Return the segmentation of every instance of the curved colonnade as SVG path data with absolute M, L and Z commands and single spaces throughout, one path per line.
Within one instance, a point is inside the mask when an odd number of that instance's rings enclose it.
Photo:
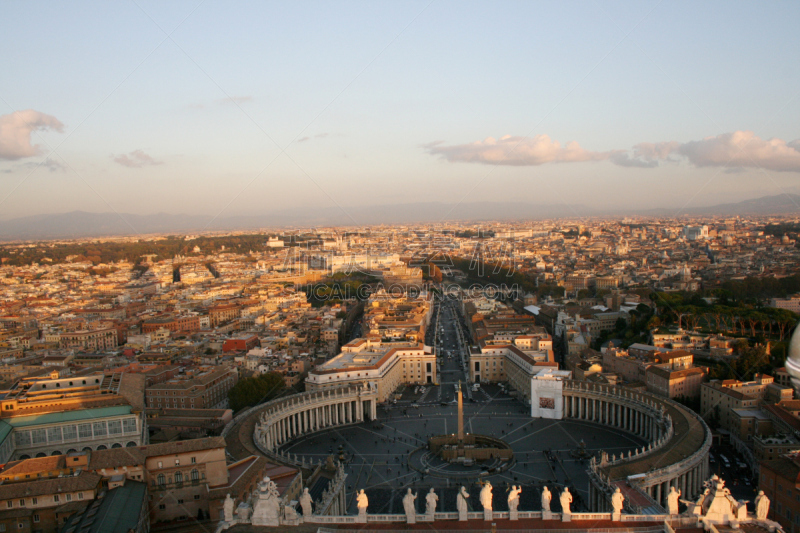
M 615 482 L 626 481 L 641 491 L 645 498 L 664 507 L 670 485 L 681 489 L 685 498 L 692 498 L 701 491 L 703 481 L 709 478 L 708 455 L 711 444 L 710 430 L 699 416 L 677 403 L 651 394 L 632 391 L 621 387 L 576 381 L 565 381 L 563 386 L 564 418 L 598 423 L 614 427 L 646 439 L 649 444 L 625 456 L 608 458 L 605 453 L 599 462 L 593 459 L 590 466 L 589 505 L 594 512 L 610 510 L 610 497 L 616 487 Z M 344 387 L 322 391 L 307 392 L 271 401 L 257 408 L 259 418 L 252 438 L 261 452 L 273 459 L 300 467 L 315 466 L 278 450 L 281 445 L 295 438 L 333 427 L 377 419 L 377 391 L 366 387 Z
M 565 381 L 563 390 L 565 418 L 594 422 L 623 430 L 649 441 L 648 445 L 625 456 L 608 458 L 605 453 L 599 462 L 592 460 L 590 470 L 589 504 L 594 512 L 611 510 L 610 498 L 616 487 L 615 482 L 627 482 L 641 491 L 652 502 L 665 507 L 670 485 L 682 490 L 683 498 L 691 499 L 701 492 L 703 483 L 709 477 L 708 456 L 711 445 L 711 432 L 703 420 L 695 413 L 678 403 L 647 393 L 642 393 L 615 386 L 575 381 Z
M 375 420 L 377 416 L 377 391 L 364 387 L 344 387 L 322 391 L 307 392 L 268 402 L 260 412 L 260 417 L 254 431 L 254 441 L 261 450 L 269 455 L 274 455 L 280 445 L 297 437 L 332 427 L 358 423 L 368 420 Z

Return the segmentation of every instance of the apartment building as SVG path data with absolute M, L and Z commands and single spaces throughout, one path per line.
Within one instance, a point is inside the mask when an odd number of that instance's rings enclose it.
M 768 517 L 781 525 L 786 533 L 800 533 L 800 454 L 794 453 L 771 460 L 760 461 L 758 490 L 763 490 L 765 495 L 770 499 L 771 503 Z
M 785 309 L 800 314 L 800 295 L 795 295 L 785 298 L 772 298 L 770 301 L 770 307 L 781 309 Z
M 793 389 L 775 384 L 772 377 L 764 374 L 757 374 L 751 382 L 743 382 L 736 380 L 714 380 L 701 384 L 701 415 L 706 421 L 716 419 L 720 426 L 729 431 L 735 430 L 735 422 L 732 410 L 754 408 L 763 402 L 768 400 L 774 403 L 784 400 L 790 400 L 793 395 Z
M 241 305 L 234 303 L 227 304 L 222 304 L 216 305 L 210 308 L 208 313 L 210 326 L 215 327 L 221 324 L 237 318 L 241 316 Z
M 177 334 L 184 333 L 191 333 L 200 331 L 201 327 L 200 315 L 168 315 L 149 319 L 142 323 L 142 333 L 150 333 L 155 332 L 161 329 L 165 329 Z
M 102 476 L 89 472 L 76 470 L 67 476 L 36 479 L 39 472 L 33 473 L 29 472 L 10 477 L 6 475 L 0 487 L 0 531 L 16 531 L 25 532 L 58 533 L 63 525 L 67 523 L 70 516 L 84 508 L 95 499 L 102 488 Z
M 58 335 L 58 342 L 60 348 L 96 351 L 110 350 L 118 346 L 118 333 L 115 327 L 106 327 L 92 330 L 84 330 L 72 332 L 63 332 Z
M 681 368 L 674 370 L 664 365 L 650 365 L 645 372 L 645 380 L 648 391 L 670 399 L 681 398 L 698 398 L 701 393 L 701 386 L 707 375 L 707 369 L 701 367 Z
M 183 374 L 173 374 L 171 378 L 161 382 L 149 385 L 146 392 L 146 403 L 148 408 L 199 409 L 216 409 L 227 408 L 227 393 L 238 381 L 238 370 L 232 366 L 224 365 L 220 367 L 211 367 L 203 368 Z
M 32 510 L 53 508 L 63 514 L 57 517 L 59 527 L 71 513 L 81 510 L 75 504 L 68 510 L 58 507 L 70 502 L 88 504 L 97 497 L 98 487 L 116 488 L 129 481 L 144 483 L 148 489 L 149 523 L 196 518 L 201 520 L 219 516 L 219 510 L 227 492 L 236 497 L 239 490 L 251 488 L 268 465 L 264 458 L 251 457 L 242 462 L 227 465 L 224 437 L 205 438 L 156 444 L 123 449 L 95 450 L 8 463 L 0 473 L 0 500 L 0 524 L 4 510 Z M 30 522 L 38 525 L 34 515 L 30 515 Z M 46 514 L 41 514 L 39 520 L 44 525 Z M 250 483 L 242 483 L 245 472 Z M 8 497 L 3 499 L 5 489 Z
M 400 384 L 432 384 L 438 381 L 436 369 L 436 356 L 422 344 L 402 343 L 384 343 L 367 339 L 355 339 L 342 347 L 342 351 L 339 355 L 310 371 L 306 380 L 306 390 L 311 391 L 343 386 L 368 384 L 378 389 L 378 401 L 386 401 Z

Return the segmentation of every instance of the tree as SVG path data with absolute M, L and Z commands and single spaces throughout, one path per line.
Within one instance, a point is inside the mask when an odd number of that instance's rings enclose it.
M 275 398 L 282 390 L 286 386 L 282 375 L 276 372 L 270 372 L 261 375 L 240 380 L 228 393 L 228 397 L 231 408 L 236 412 L 247 407 L 253 406 L 265 401 Z

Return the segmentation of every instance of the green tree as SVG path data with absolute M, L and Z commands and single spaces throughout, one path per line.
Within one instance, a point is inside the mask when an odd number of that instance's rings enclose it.
M 258 376 L 242 379 L 229 391 L 228 396 L 230 405 L 234 412 L 238 412 L 240 410 L 274 398 L 282 391 L 285 386 L 284 379 L 282 375 L 276 372 L 269 372 Z

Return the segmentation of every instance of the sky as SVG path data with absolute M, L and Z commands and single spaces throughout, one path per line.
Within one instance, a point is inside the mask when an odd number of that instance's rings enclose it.
M 283 210 L 438 201 L 450 203 L 479 201 L 582 204 L 600 209 L 703 206 L 800 191 L 800 2 L 451 2 L 439 0 L 388 2 L 146 2 L 126 2 L 0 2 L 0 196 L 0 219 L 77 210 L 146 214 L 161 212 L 225 216 L 278 213 Z

